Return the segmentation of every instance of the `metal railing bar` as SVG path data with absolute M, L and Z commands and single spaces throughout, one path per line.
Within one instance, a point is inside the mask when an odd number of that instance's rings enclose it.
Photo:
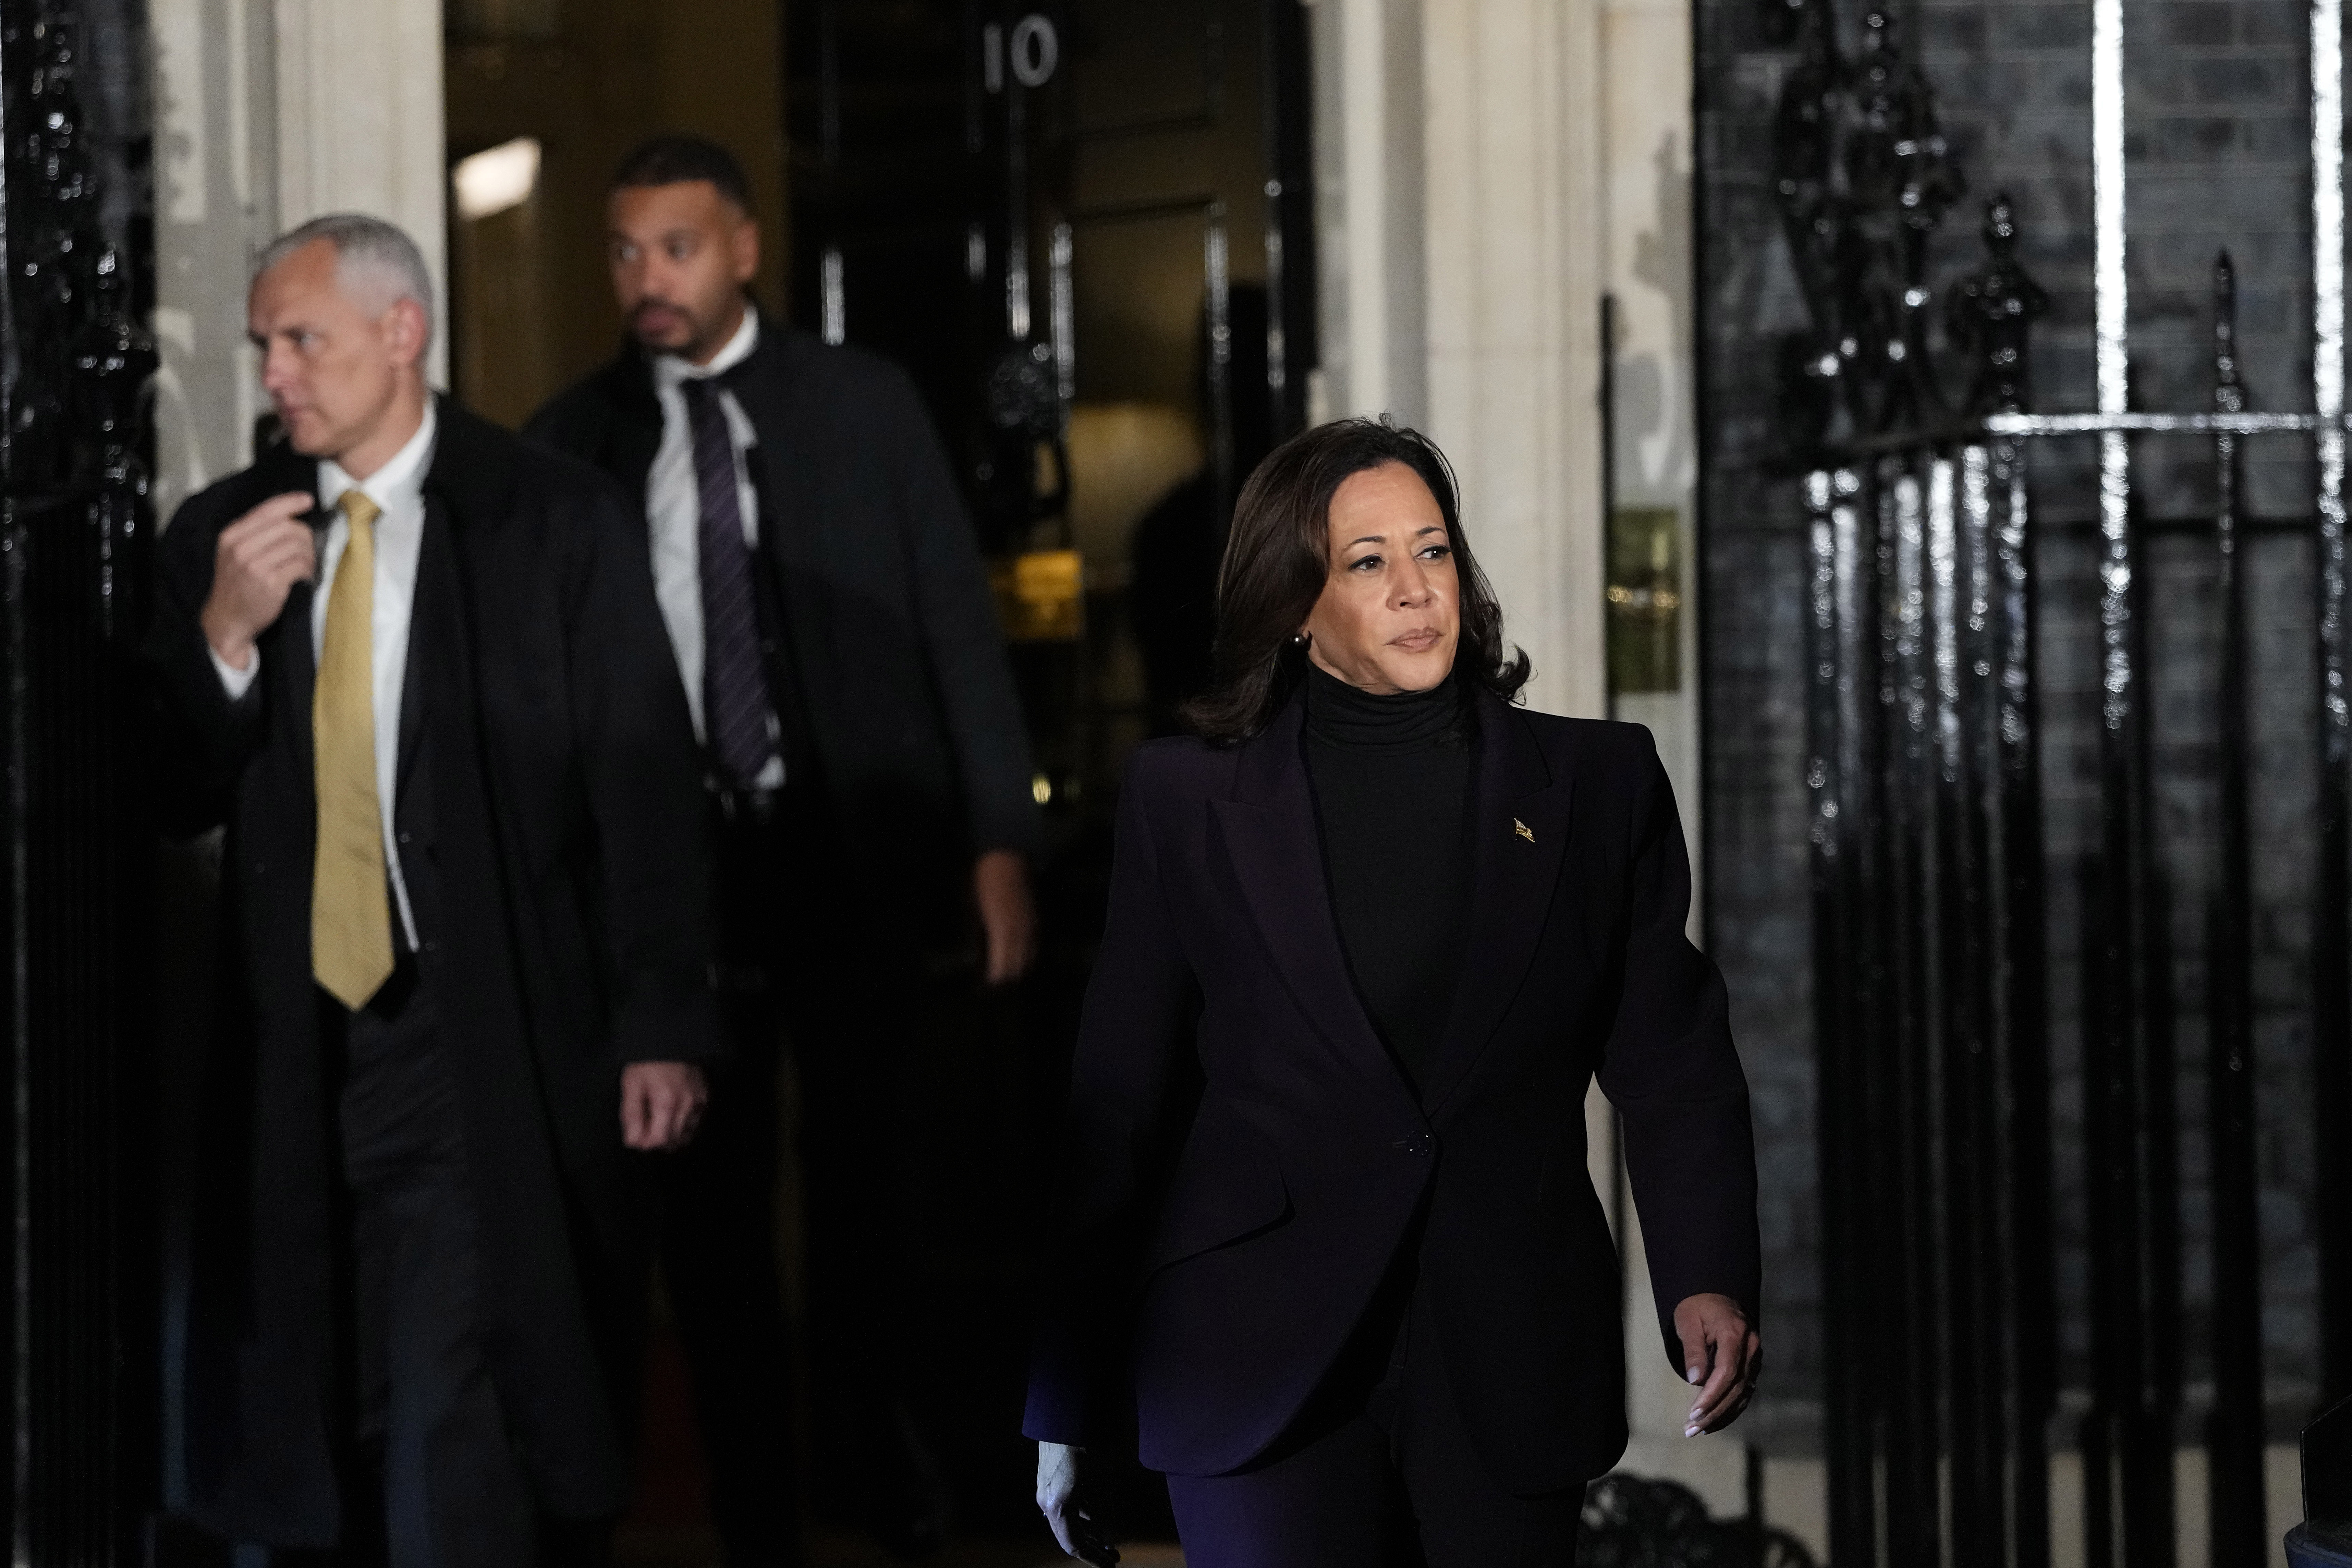
M 2225 430 L 2213 437 L 2217 505 L 2211 542 L 2223 620 L 2219 683 L 2221 875 L 2207 907 L 2207 1127 L 2212 1223 L 2213 1298 L 2210 1329 L 2215 1393 L 2207 1421 L 2209 1555 L 2214 1563 L 2251 1563 L 2263 1555 L 2265 1526 L 2259 1182 L 2255 1126 L 2250 705 L 2247 590 L 2239 514 L 2242 456 L 2239 436 Z M 2241 409 L 2235 269 L 2224 250 L 2214 268 L 2213 375 L 2216 409 L 2226 414 Z
M 2212 516 L 2187 516 L 2139 520 L 2137 531 L 2144 537 L 2203 536 L 2212 533 L 2217 524 Z M 2309 533 L 2317 526 L 2315 517 L 2275 518 L 2239 518 L 2234 521 L 2235 531 L 2241 536 L 2291 536 Z M 2099 524 L 2095 519 L 2078 518 L 2033 520 L 2031 531 L 2037 536 L 2078 536 L 2096 533 Z
M 2318 1208 L 2322 1384 L 2323 1402 L 2352 1390 L 2352 1206 L 2345 1189 L 2352 1175 L 2352 1152 L 2337 1132 L 2352 1108 L 2352 994 L 2347 994 L 2347 962 L 2352 952 L 2352 713 L 2347 689 L 2347 579 L 2344 431 L 2346 353 L 2343 22 L 2341 0 L 2312 0 L 2310 16 L 2315 408 L 2327 425 L 2316 440 L 2318 542 L 2317 621 L 2320 868 L 2314 928 L 2312 1052 L 2314 1118 L 2318 1135 L 2315 1183 Z
M 1803 468 L 1832 467 L 1874 456 L 1899 455 L 1925 447 L 1960 446 L 1999 437 L 2057 437 L 2115 434 L 2265 436 L 2313 433 L 2327 423 L 2337 431 L 2352 427 L 2352 416 L 2339 411 L 2329 422 L 2309 412 L 2168 413 L 2129 411 L 2116 413 L 2086 412 L 2042 415 L 2003 413 L 1903 429 L 1832 444 Z
M 2242 435 L 2306 432 L 2320 428 L 2322 416 L 2310 413 L 2263 413 L 2255 412 L 2172 414 L 2146 412 L 2053 414 L 2049 415 L 2000 414 L 1985 416 L 1976 426 L 1987 434 L 2019 437 L 2043 437 L 2123 433 Z M 2343 416 L 2337 416 L 2336 428 L 2343 428 Z

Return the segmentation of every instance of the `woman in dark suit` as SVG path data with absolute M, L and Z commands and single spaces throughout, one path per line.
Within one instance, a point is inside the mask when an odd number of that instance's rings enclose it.
M 1220 583 L 1219 689 L 1190 711 L 1200 738 L 1150 742 L 1136 755 L 1122 798 L 1109 914 L 1075 1062 L 1059 1240 L 1044 1306 L 1024 1430 L 1040 1444 L 1038 1499 L 1066 1551 L 1107 1560 L 1078 1489 L 1083 1445 L 1132 1396 L 1144 1464 L 1164 1472 L 1191 1568 L 1492 1568 L 1571 1563 L 1584 1482 L 1613 1465 L 1626 1442 L 1619 1273 L 1609 1226 L 1588 1176 L 1583 1099 L 1594 1074 L 1618 1110 L 1668 1358 L 1697 1387 L 1689 1432 L 1720 1430 L 1745 1408 L 1760 1364 L 1755 1176 L 1748 1105 L 1717 969 L 1685 940 L 1689 869 L 1670 786 L 1644 729 L 1532 713 L 1512 705 L 1528 673 L 1463 536 L 1450 470 L 1424 437 L 1379 423 L 1349 420 L 1307 432 L 1266 459 L 1239 498 Z

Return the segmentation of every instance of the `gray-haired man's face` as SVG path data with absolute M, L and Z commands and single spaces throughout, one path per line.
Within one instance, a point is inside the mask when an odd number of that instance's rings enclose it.
M 400 300 L 387 307 L 356 295 L 341 275 L 336 245 L 323 237 L 299 248 L 255 280 L 249 298 L 248 335 L 261 355 L 261 380 L 294 448 L 305 456 L 336 458 L 369 443 L 396 409 L 414 402 L 401 394 L 416 384 L 425 330 L 423 311 L 413 300 Z

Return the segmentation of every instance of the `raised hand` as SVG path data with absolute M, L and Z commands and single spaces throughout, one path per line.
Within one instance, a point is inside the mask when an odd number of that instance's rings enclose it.
M 294 583 L 312 578 L 318 566 L 313 530 L 301 519 L 316 500 L 307 490 L 273 496 L 230 523 L 218 536 L 211 590 L 200 615 L 200 625 L 214 653 L 232 669 L 250 668 L 257 637 L 278 619 Z
M 621 1118 L 625 1146 L 641 1152 L 670 1152 L 685 1147 L 693 1138 L 708 1099 L 707 1080 L 699 1067 L 681 1062 L 639 1062 L 625 1067 L 622 1077 Z

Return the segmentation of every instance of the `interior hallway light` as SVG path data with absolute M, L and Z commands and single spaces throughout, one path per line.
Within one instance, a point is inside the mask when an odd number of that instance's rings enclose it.
M 536 137 L 519 137 L 464 158 L 456 164 L 452 175 L 457 207 L 460 217 L 469 220 L 483 218 L 521 205 L 532 195 L 540 168 L 541 147 Z

